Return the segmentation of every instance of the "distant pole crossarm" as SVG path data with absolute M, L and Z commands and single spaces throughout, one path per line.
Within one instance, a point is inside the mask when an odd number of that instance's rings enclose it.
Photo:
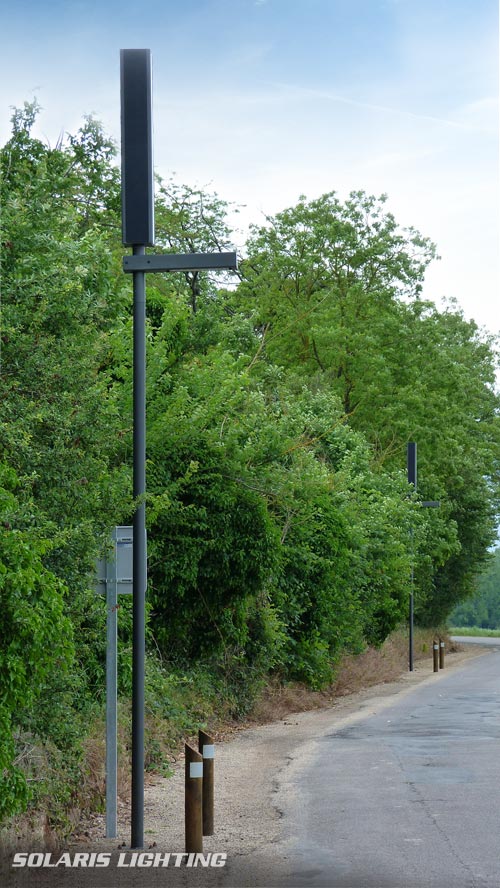
M 124 256 L 123 261 L 123 268 L 126 273 L 139 272 L 157 272 L 217 270 L 237 270 L 237 256 L 235 252 L 220 252 L 222 253 L 206 254 L 193 253 L 183 254 L 157 254 Z

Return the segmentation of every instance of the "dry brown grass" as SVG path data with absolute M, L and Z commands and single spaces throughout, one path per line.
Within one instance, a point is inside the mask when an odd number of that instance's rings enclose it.
M 303 684 L 295 683 L 284 686 L 277 682 L 271 683 L 266 687 L 250 713 L 249 720 L 253 723 L 262 724 L 280 719 L 293 712 L 307 711 L 325 706 L 337 698 L 348 695 L 377 684 L 394 681 L 408 669 L 408 634 L 404 630 L 392 633 L 380 648 L 369 648 L 360 655 L 343 655 L 337 667 L 335 681 L 322 691 L 312 691 Z M 435 637 L 441 637 L 446 641 L 448 652 L 454 649 L 445 632 L 416 629 L 414 635 L 414 661 L 432 658 L 432 645 Z

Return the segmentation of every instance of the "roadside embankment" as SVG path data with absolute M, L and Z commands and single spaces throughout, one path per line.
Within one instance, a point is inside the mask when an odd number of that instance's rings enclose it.
M 428 650 L 416 661 L 413 673 L 399 670 L 392 679 L 376 677 L 383 671 L 380 662 L 382 651 L 365 654 L 345 664 L 343 676 L 339 673 L 339 691 L 308 692 L 303 688 L 268 689 L 249 720 L 237 726 L 226 725 L 215 731 L 216 760 L 215 835 L 204 840 L 206 851 L 226 851 L 231 855 L 248 853 L 275 844 L 279 833 L 281 814 L 273 802 L 279 775 L 295 757 L 300 746 L 330 725 L 362 717 L 389 704 L 395 695 L 404 694 L 423 681 L 438 681 L 440 676 L 433 673 L 432 650 Z M 145 791 L 145 834 L 147 843 L 161 849 L 184 850 L 183 804 L 184 780 L 183 755 L 173 766 L 174 772 L 170 778 L 151 777 Z M 96 815 L 75 841 L 96 849 L 112 849 L 123 843 L 128 846 L 130 839 L 129 805 L 121 802 L 118 840 L 104 840 L 104 815 Z M 440 675 L 464 665 L 466 661 L 485 653 L 477 648 L 458 649 L 450 644 L 445 666 Z M 385 657 L 387 672 L 395 670 L 402 646 L 398 638 L 392 641 Z

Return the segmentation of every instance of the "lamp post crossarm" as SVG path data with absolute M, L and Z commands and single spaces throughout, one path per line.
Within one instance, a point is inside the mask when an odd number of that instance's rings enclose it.
M 221 252 L 210 254 L 197 253 L 177 254 L 158 254 L 128 255 L 123 258 L 123 269 L 125 273 L 140 272 L 157 272 L 219 270 L 237 270 L 237 254 L 233 252 Z

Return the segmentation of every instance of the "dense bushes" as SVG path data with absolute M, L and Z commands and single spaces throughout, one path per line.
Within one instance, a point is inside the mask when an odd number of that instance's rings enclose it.
M 30 535 L 16 528 L 19 507 L 14 494 L 16 479 L 14 473 L 0 463 L 0 501 L 4 521 L 0 529 L 0 637 L 2 641 L 0 650 L 0 819 L 12 814 L 25 805 L 28 798 L 28 789 L 24 774 L 16 762 L 15 735 L 19 727 L 19 716 L 25 710 L 36 705 L 37 700 L 44 695 L 46 683 L 52 673 L 67 675 L 73 652 L 73 636 L 71 622 L 64 614 L 64 599 L 67 588 L 54 575 L 44 568 L 42 560 L 50 547 L 46 541 L 33 539 Z

